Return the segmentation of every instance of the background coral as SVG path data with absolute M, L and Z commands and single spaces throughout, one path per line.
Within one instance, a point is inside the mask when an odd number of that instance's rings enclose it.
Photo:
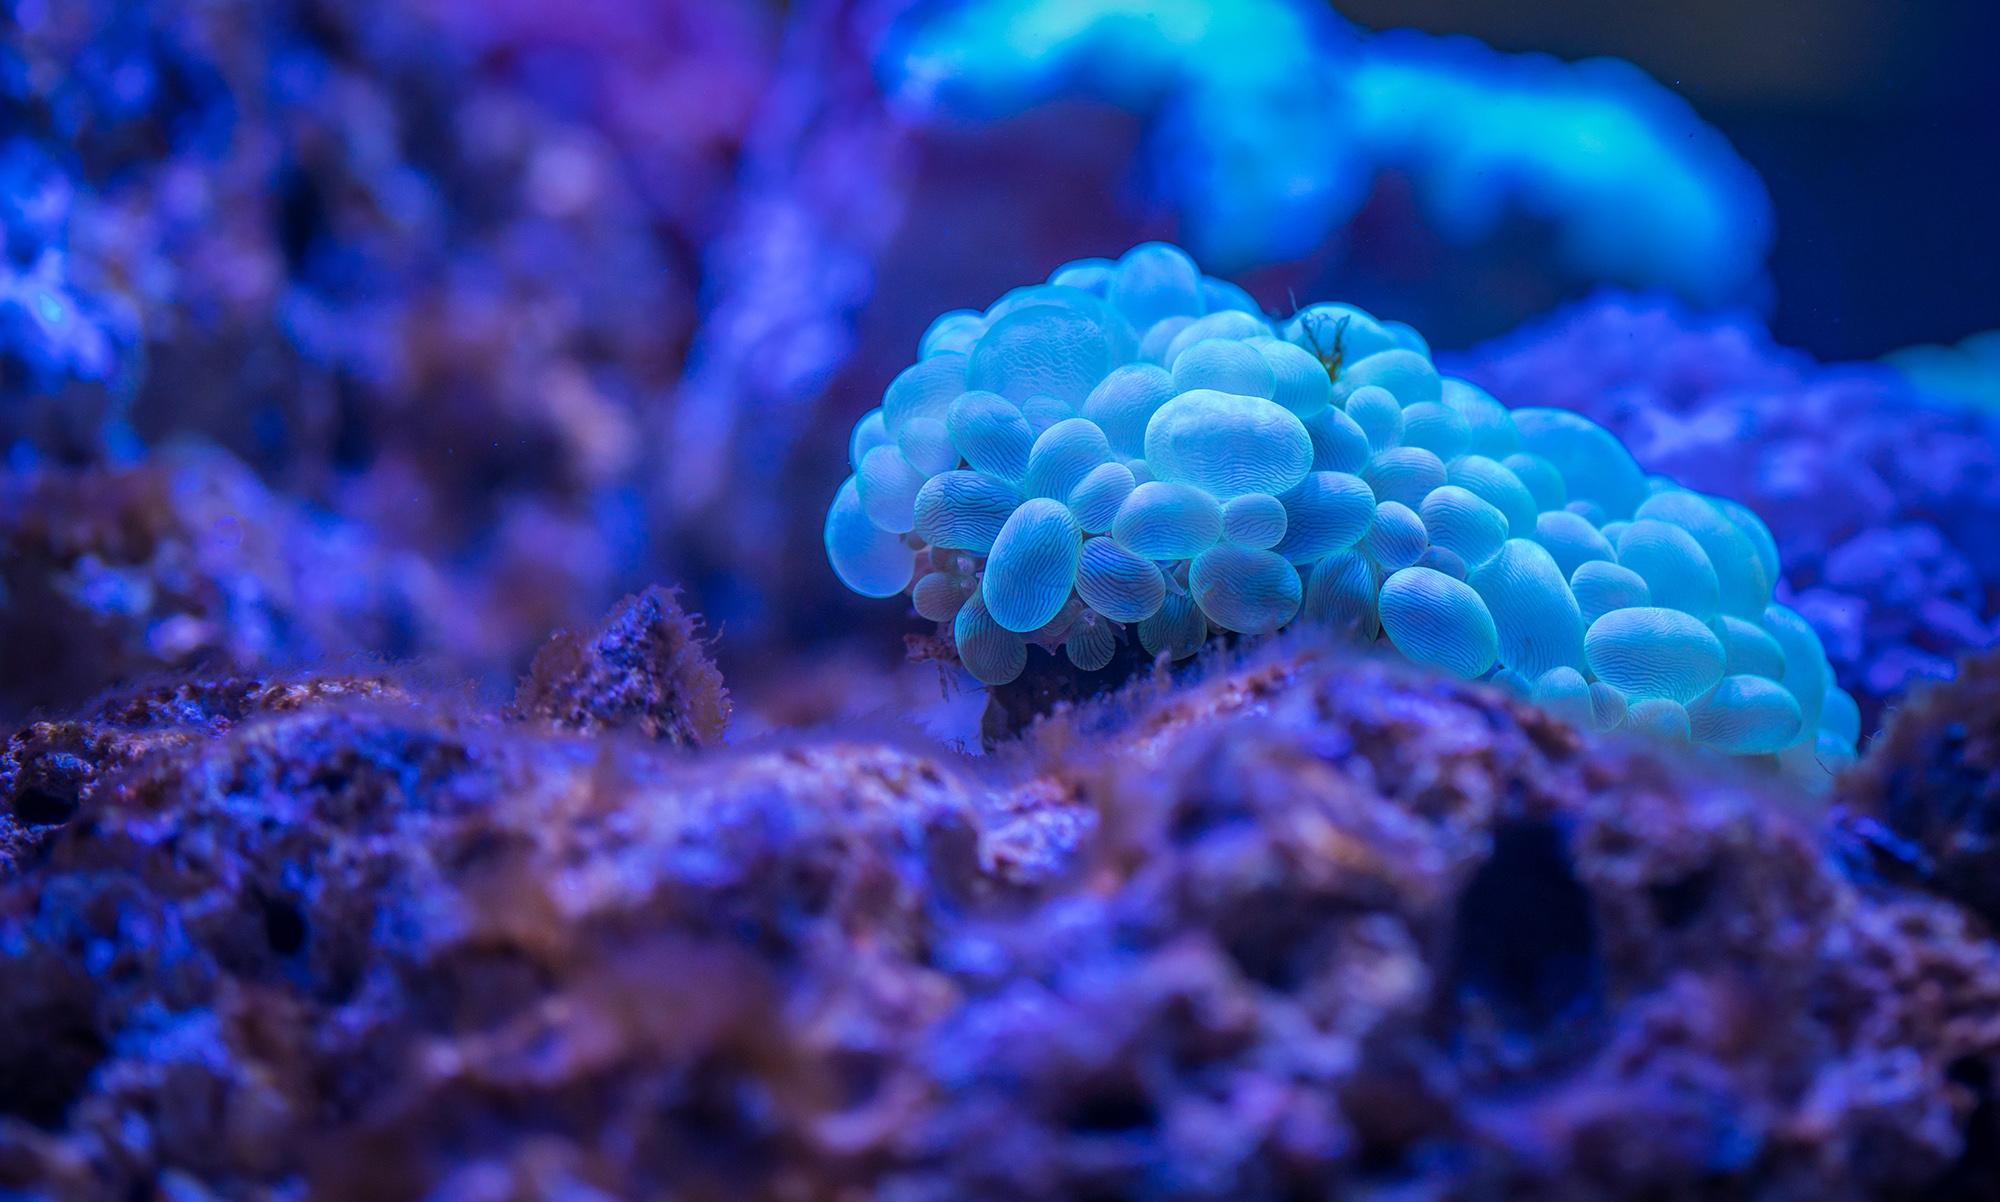
M 1510 208 L 1554 225 L 1562 266 L 1584 278 L 1666 286 L 1709 302 L 1745 293 L 1758 280 L 1769 237 L 1769 205 L 1757 178 L 1726 143 L 1670 92 L 1625 65 L 1599 61 L 1572 68 L 1547 58 L 1501 56 L 1468 39 L 1441 41 L 1407 33 L 1370 37 L 1321 6 L 1280 0 L 1138 4 L 1125 0 L 979 0 L 919 5 L 887 41 L 879 70 L 901 106 L 925 119 L 995 120 L 1059 95 L 1084 94 L 1137 110 L 1149 121 L 1144 187 L 1176 211 L 1184 239 L 1201 260 L 1226 273 L 1311 252 L 1357 213 L 1379 171 L 1401 171 L 1412 182 L 1419 211 L 1460 243 L 1489 236 Z

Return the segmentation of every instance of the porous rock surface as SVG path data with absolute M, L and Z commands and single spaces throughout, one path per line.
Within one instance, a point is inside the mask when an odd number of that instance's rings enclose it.
M 1873 866 L 1885 875 L 1916 881 L 1982 916 L 1990 928 L 2000 930 L 2000 651 L 1962 657 L 1954 679 L 1917 689 L 1897 710 L 1867 759 L 1843 779 L 1842 800 L 1850 809 L 1850 829 L 1863 837 Z
M 1674 761 L 1652 747 L 1594 740 L 1488 688 L 1298 644 L 1061 713 L 985 761 L 854 735 L 700 751 L 661 746 L 630 730 L 590 736 L 474 712 L 463 700 L 353 687 L 207 724 L 200 705 L 141 754 L 107 758 L 73 812 L 0 880 L 0 1187 L 49 1198 L 1104 1199 L 1988 1198 L 2000 1187 L 1992 1083 L 2000 1066 L 2000 951 L 1951 900 L 1843 874 L 1805 802 L 1761 778 Z

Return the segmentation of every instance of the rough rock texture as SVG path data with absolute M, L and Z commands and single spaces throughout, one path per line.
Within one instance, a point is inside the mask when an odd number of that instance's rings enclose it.
M 384 675 L 266 680 L 249 677 L 170 683 L 109 698 L 77 718 L 33 722 L 14 732 L 0 749 L 0 875 L 18 867 L 17 863 L 78 814 L 101 781 L 149 757 L 184 751 L 196 742 L 220 735 L 256 715 L 293 712 L 350 697 L 384 698 L 405 696 L 402 687 Z
M 700 620 L 686 613 L 671 591 L 656 586 L 626 598 L 594 629 L 558 633 L 538 652 L 513 704 L 522 717 L 546 720 L 559 728 L 583 734 L 629 729 L 648 739 L 686 746 L 709 746 L 721 743 L 730 708 L 726 687 L 702 640 Z
M 1185 683 L 1142 681 L 1114 703 L 1071 709 L 987 762 L 856 737 L 697 753 L 503 723 L 446 698 L 327 697 L 106 769 L 36 862 L 0 885 L 0 1185 L 52 1197 L 898 1199 L 1990 1198 L 2000 1185 L 1992 1085 L 2000 1068 L 2000 954 L 1948 900 L 1843 876 L 1800 799 L 1622 744 L 1600 744 L 1492 691 L 1296 647 Z
M 1877 859 L 1980 914 L 1991 928 L 2000 930 L 2000 652 L 1961 659 L 1955 680 L 1918 689 L 1898 710 L 1867 758 L 1841 781 L 1842 798 L 1859 818 Z
M 0 714 L 76 705 L 104 689 L 171 671 L 252 673 L 373 653 L 405 657 L 427 643 L 442 605 L 435 576 L 375 546 L 351 527 L 316 520 L 303 506 L 267 491 L 240 462 L 215 449 L 180 447 L 132 466 L 0 472 Z
M 2000 540 L 1991 535 L 2000 504 L 2000 416 L 1925 397 L 1896 372 L 1879 366 L 1823 365 L 1773 344 L 1762 326 L 1749 320 L 1698 316 L 1666 302 L 1606 294 L 1441 363 L 1513 405 L 1551 405 L 1580 411 L 1616 433 L 1647 470 L 1747 504 L 1762 516 L 1775 536 L 1785 572 L 1780 594 L 1818 630 L 1840 682 L 1861 703 L 1864 738 L 1879 727 L 1884 708 L 1915 682 L 1947 678 L 1958 654 L 2000 644 Z

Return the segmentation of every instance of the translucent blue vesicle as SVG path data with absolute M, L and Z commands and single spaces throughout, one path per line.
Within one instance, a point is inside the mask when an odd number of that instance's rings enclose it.
M 1378 605 L 1379 578 L 1376 569 L 1361 551 L 1349 550 L 1336 552 L 1315 564 L 1307 583 L 1302 604 L 1303 617 L 1337 636 L 1364 646 L 1374 641 L 1380 628 Z
M 1065 505 L 1045 498 L 1028 499 L 1011 515 L 994 542 L 982 583 L 982 594 L 991 617 L 1004 628 L 1021 634 L 1038 630 L 1055 617 L 1069 597 L 1075 583 L 1081 548 L 1081 530 Z
M 830 508 L 824 530 L 824 542 L 830 562 L 843 584 L 855 593 L 870 597 L 893 597 L 910 584 L 914 566 L 914 551 L 897 534 L 885 531 L 870 521 L 862 506 L 855 479 L 849 478 L 840 488 Z
M 1415 564 L 1428 547 L 1427 533 L 1420 517 L 1408 507 L 1398 502 L 1389 501 L 1378 504 L 1366 536 L 1365 548 L 1376 564 L 1387 573 Z
M 1471 451 L 1472 431 L 1465 418 L 1443 403 L 1426 401 L 1410 406 L 1403 411 L 1404 421 L 1402 445 L 1427 450 L 1446 463 Z
M 1428 401 L 1442 401 L 1440 376 L 1426 354 L 1398 347 L 1349 361 L 1334 382 L 1334 403 L 1341 403 L 1357 388 L 1372 386 L 1386 389 L 1405 407 Z
M 1720 591 L 1715 570 L 1701 545 L 1680 526 L 1643 518 L 1628 525 L 1618 532 L 1617 561 L 1646 581 L 1654 605 L 1677 609 L 1704 620 L 1714 617 L 1720 609 Z
M 1377 453 L 1361 475 L 1380 501 L 1395 501 L 1415 511 L 1430 493 L 1447 482 L 1446 466 L 1429 450 L 1412 446 L 1400 446 Z
M 971 354 L 964 383 L 971 389 L 994 392 L 1020 405 L 1038 394 L 1053 397 L 1072 406 L 1080 405 L 1113 366 L 1111 339 L 1099 322 L 1084 314 L 1058 305 L 1034 305 L 1014 311 L 994 323 L 983 335 Z
M 1543 548 L 1527 539 L 1511 538 L 1488 563 L 1472 571 L 1468 582 L 1484 601 L 1498 629 L 1500 663 L 1532 679 L 1558 666 L 1583 667 L 1583 629 L 1580 611 L 1559 568 Z
M 1002 627 L 991 615 L 981 594 L 975 592 L 956 614 L 953 632 L 955 645 L 961 662 L 975 678 L 988 685 L 1006 684 L 1019 676 L 1026 664 L 1026 645 L 1020 634 Z
M 1121 463 L 1104 463 L 1095 468 L 1077 484 L 1068 497 L 1068 503 L 1082 528 L 1088 533 L 1099 533 L 1109 529 L 1122 506 L 1136 486 L 1136 480 L 1130 468 Z
M 872 450 L 865 456 L 855 478 L 860 498 L 871 521 L 884 530 L 899 533 L 914 529 L 914 507 L 917 496 L 927 480 L 926 475 L 912 466 L 896 446 L 882 446 Z
M 1454 461 L 1447 467 L 1447 482 L 1466 489 L 1491 504 L 1507 518 L 1510 538 L 1526 538 L 1533 532 L 1539 511 L 1530 492 L 1513 472 L 1497 461 L 1479 454 L 1469 454 Z
M 1191 558 L 1220 539 L 1222 531 L 1221 507 L 1209 493 L 1192 485 L 1152 481 L 1139 484 L 1128 497 L 1112 524 L 1112 536 L 1118 543 L 1134 553 L 1150 560 L 1175 560 Z
M 1288 342 L 1270 341 L 1253 344 L 1273 373 L 1274 389 L 1272 399 L 1303 420 L 1309 420 L 1331 406 L 1332 384 L 1323 364 L 1311 354 Z
M 1358 474 L 1367 464 L 1371 451 L 1366 434 L 1342 409 L 1326 408 L 1305 421 L 1313 449 L 1312 471 L 1337 471 Z
M 1144 330 L 1160 319 L 1177 315 L 1200 316 L 1204 309 L 1201 291 L 1201 274 L 1191 258 L 1180 248 L 1155 241 L 1132 248 L 1119 262 L 1111 277 L 1106 297 L 1136 328 Z
M 1275 546 L 1285 537 L 1288 520 L 1286 507 L 1277 498 L 1268 494 L 1247 494 L 1232 499 L 1223 506 L 1224 539 L 1234 544 L 1256 550 L 1267 550 Z
M 1269 364 L 1256 348 L 1244 342 L 1231 339 L 1208 339 L 1190 346 L 1176 357 L 1171 371 L 1176 390 L 1183 392 L 1200 389 L 1271 399 L 1276 394 L 1276 377 Z
M 1758 548 L 1749 535 L 1703 497 L 1684 490 L 1676 489 L 1649 496 L 1636 510 L 1635 519 L 1657 519 L 1682 528 L 1702 547 L 1715 571 L 1722 611 L 1756 621 L 1771 601 L 1774 581 L 1766 575 Z
M 1070 418 L 1056 423 L 1040 433 L 1031 450 L 1021 488 L 1027 495 L 1067 501 L 1073 491 L 1095 468 L 1113 462 L 1112 451 L 1102 431 L 1095 423 L 1083 418 Z
M 1446 485 L 1433 490 L 1424 498 L 1418 511 L 1433 544 L 1450 550 L 1459 556 L 1469 568 L 1478 568 L 1498 553 L 1508 537 L 1508 521 L 1499 510 L 1477 495 L 1457 485 Z
M 957 397 L 948 408 L 946 420 L 947 430 L 956 448 L 965 461 L 979 471 L 1003 481 L 1017 482 L 1025 475 L 1029 456 L 1036 438 L 1035 433 L 1017 405 L 994 393 L 975 390 Z
M 917 495 L 914 507 L 916 534 L 931 545 L 983 554 L 989 552 L 1002 527 L 1022 501 L 1020 494 L 1007 484 L 974 471 L 961 470 L 943 473 L 927 481 Z
M 1615 561 L 1616 556 L 1612 548 L 1597 529 L 1580 516 L 1561 510 L 1540 513 L 1533 540 L 1547 550 L 1566 578 L 1582 563 L 1594 560 Z
M 1091 608 L 1109 618 L 1121 622 L 1138 622 L 1159 611 L 1167 592 L 1164 578 L 1154 562 L 1136 555 L 1109 538 L 1098 537 L 1087 540 L 1082 549 L 1076 584 L 1077 593 Z
M 886 432 L 892 437 L 899 434 L 904 423 L 916 417 L 942 418 L 953 400 L 966 390 L 967 357 L 958 354 L 944 353 L 923 360 L 900 373 L 885 392 L 882 410 Z
M 1752 675 L 1729 675 L 1687 707 L 1693 741 L 1733 755 L 1774 754 L 1797 740 L 1805 729 L 1797 701 L 1781 684 L 1767 677 Z
M 1684 704 L 1701 695 L 1722 679 L 1727 658 L 1721 642 L 1702 621 L 1681 611 L 1659 607 L 1637 607 L 1612 611 L 1592 623 L 1584 639 L 1584 655 L 1591 673 L 1623 692 L 1629 700 L 1665 699 Z
M 1128 459 L 1143 456 L 1146 426 L 1154 413 L 1177 394 L 1173 376 L 1150 362 L 1118 366 L 1095 386 L 1081 407 L 1080 415 L 1098 424 L 1115 452 Z
M 1312 563 L 1335 551 L 1350 547 L 1366 534 L 1373 521 L 1376 502 L 1371 488 L 1356 476 L 1339 472 L 1315 471 L 1279 498 L 1285 512 L 1284 537 L 1273 547 L 1278 554 L 1297 564 Z
M 1222 543 L 1196 556 L 1189 570 L 1189 588 L 1209 622 L 1218 628 L 1244 634 L 1270 632 L 1289 622 L 1297 612 L 1302 598 L 1302 582 L 1290 562 L 1270 551 Z
M 1382 584 L 1379 601 L 1381 626 L 1391 641 L 1405 657 L 1467 679 L 1477 678 L 1490 668 L 1498 655 L 1498 633 L 1492 616 L 1478 594 L 1468 584 L 1428 568 L 1411 567 L 1392 573 Z
M 1300 419 L 1270 400 L 1205 390 L 1181 393 L 1153 414 L 1145 438 L 1146 459 L 1158 480 L 1196 485 L 1220 500 L 1255 492 L 1279 494 L 1298 484 L 1312 467 L 1311 439 Z
M 1652 605 L 1650 590 L 1642 576 L 1621 565 L 1603 561 L 1590 561 L 1579 565 L 1572 573 L 1570 583 L 1572 593 L 1578 603 L 1581 618 L 1586 629 L 1606 613 L 1619 609 Z
M 1542 408 L 1513 409 L 1514 424 L 1524 450 L 1548 460 L 1563 477 L 1570 497 L 1596 501 L 1614 518 L 1628 518 L 1648 494 L 1643 473 L 1624 446 L 1602 427 L 1571 411 Z

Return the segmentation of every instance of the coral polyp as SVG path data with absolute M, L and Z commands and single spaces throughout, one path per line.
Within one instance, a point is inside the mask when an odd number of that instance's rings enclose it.
M 1508 407 L 1473 384 L 1441 375 L 1417 332 L 1347 305 L 1315 304 L 1278 323 L 1233 285 L 1203 276 L 1184 251 L 1151 242 L 1120 259 L 1076 261 L 984 310 L 946 313 L 921 340 L 921 361 L 899 375 L 850 440 L 855 470 L 830 509 L 824 536 L 833 568 L 853 590 L 881 598 L 909 590 L 919 613 L 949 630 L 967 670 L 987 685 L 1007 684 L 1023 671 L 1033 645 L 1091 671 L 1110 661 L 1117 638 L 1136 638 L 1148 654 L 1187 658 L 1218 630 L 1254 637 L 1300 622 L 1324 626 L 1454 676 L 1490 680 L 1601 730 L 1630 723 L 1728 754 L 1776 757 L 1810 779 L 1852 759 L 1854 732 L 1830 716 L 1852 711 L 1810 626 L 1773 598 L 1779 567 L 1771 534 L 1751 511 L 1646 474 L 1612 434 L 1570 410 Z

